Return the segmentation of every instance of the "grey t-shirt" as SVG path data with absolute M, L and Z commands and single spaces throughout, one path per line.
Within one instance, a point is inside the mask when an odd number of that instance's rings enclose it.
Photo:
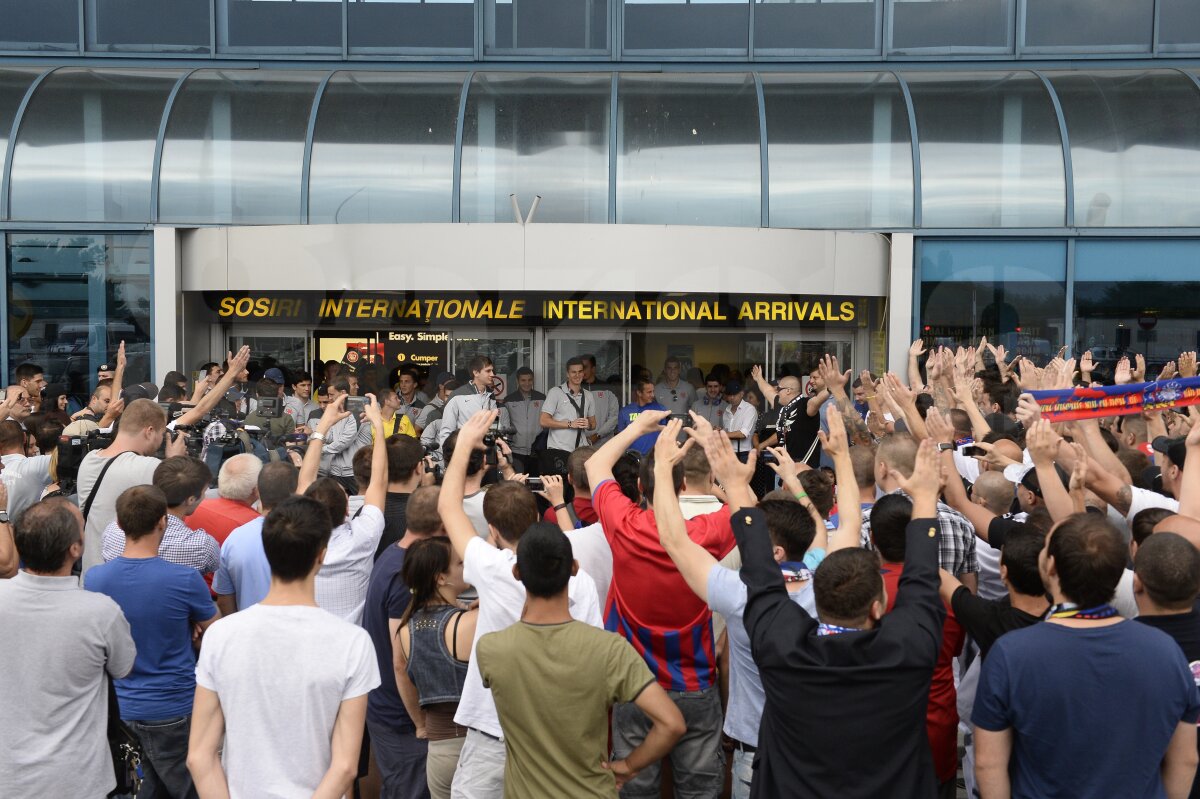
M 108 525 L 116 519 L 115 501 L 124 491 L 135 486 L 152 484 L 154 471 L 161 462 L 159 459 L 126 452 L 112 457 L 118 458 L 104 475 L 86 521 L 82 562 L 83 575 L 92 567 L 103 563 L 102 550 L 103 532 Z M 100 456 L 97 450 L 86 455 L 80 465 L 77 479 L 79 508 L 84 509 L 100 474 L 109 459 Z
M 0 704 L 0 797 L 42 796 L 92 798 L 104 797 L 116 784 L 107 742 L 108 698 L 104 675 L 122 679 L 133 669 L 136 652 L 128 623 L 117 604 L 107 596 L 83 590 L 76 578 L 38 576 L 22 571 L 10 580 L 0 580 L 0 669 L 6 694 Z

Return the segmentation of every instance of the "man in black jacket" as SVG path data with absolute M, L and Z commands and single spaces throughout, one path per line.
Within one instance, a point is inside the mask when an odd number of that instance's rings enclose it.
M 744 619 L 766 695 L 751 797 L 934 797 L 938 789 L 924 720 L 932 674 L 938 655 L 945 609 L 939 597 L 936 504 L 940 486 L 939 464 L 931 442 L 922 442 L 912 477 L 895 476 L 913 500 L 913 518 L 907 526 L 906 563 L 894 609 L 884 617 L 886 598 L 876 553 L 853 549 L 832 553 L 813 576 L 818 620 L 790 600 L 772 549 L 763 515 L 754 507 L 748 484 L 754 464 L 740 465 L 725 439 L 717 436 L 705 441 L 705 451 L 731 502 L 733 529 L 744 562 L 740 574 L 749 591 Z

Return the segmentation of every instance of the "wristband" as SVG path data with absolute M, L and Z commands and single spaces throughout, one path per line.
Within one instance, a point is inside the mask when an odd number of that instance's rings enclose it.
M 567 504 L 564 502 L 553 506 L 553 510 L 556 511 L 562 510 L 567 508 Z
M 799 500 L 803 499 L 808 498 L 808 493 L 802 491 L 795 494 L 796 499 Z
M 319 431 L 314 431 L 309 438 L 309 442 L 314 441 L 322 442 L 326 440 L 326 436 Z

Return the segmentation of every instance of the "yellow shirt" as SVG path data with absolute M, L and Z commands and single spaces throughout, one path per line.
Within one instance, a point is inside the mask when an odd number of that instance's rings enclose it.
M 385 439 L 397 433 L 406 435 L 416 438 L 415 428 L 408 416 L 401 413 L 384 420 Z M 371 430 L 371 439 L 373 442 L 373 427 Z M 399 418 L 399 425 L 397 425 L 397 418 Z

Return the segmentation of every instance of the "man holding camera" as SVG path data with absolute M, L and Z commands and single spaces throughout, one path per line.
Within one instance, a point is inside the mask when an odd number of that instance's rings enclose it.
M 588 431 L 596 430 L 595 396 L 590 392 L 584 390 L 582 385 L 585 370 L 582 358 L 572 357 L 566 363 L 566 381 L 548 391 L 541 411 L 540 426 L 548 431 L 547 444 L 547 456 L 542 466 L 542 474 L 566 474 L 566 459 L 570 452 L 590 443 Z
M 337 421 L 324 436 L 318 439 L 319 433 L 314 433 L 309 442 L 317 440 L 323 441 L 319 473 L 323 476 L 332 477 L 340 483 L 349 495 L 357 494 L 357 486 L 353 474 L 353 456 L 357 449 L 358 419 L 364 408 L 364 401 L 360 400 L 356 403 L 347 401 L 344 406 L 350 415 Z M 327 387 L 330 408 L 344 395 L 349 399 L 350 389 L 349 381 L 344 377 L 336 377 Z

